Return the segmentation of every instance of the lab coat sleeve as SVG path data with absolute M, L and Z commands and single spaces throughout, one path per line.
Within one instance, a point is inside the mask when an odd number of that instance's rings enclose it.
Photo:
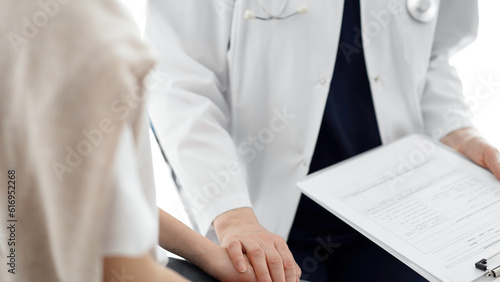
M 238 158 L 236 147 L 230 133 L 231 119 L 228 92 L 228 68 L 227 57 L 234 0 L 149 0 L 146 28 L 146 40 L 151 41 L 158 51 L 159 63 L 157 71 L 152 76 L 150 88 L 149 114 L 164 151 L 182 187 L 181 192 L 195 225 L 201 234 L 206 234 L 214 219 L 219 215 L 231 209 L 251 206 L 243 166 Z
M 429 66 L 426 78 L 426 83 L 421 103 L 426 133 L 432 136 L 436 139 L 440 139 L 456 129 L 472 126 L 472 124 L 462 91 L 462 86 L 458 74 L 455 69 L 449 62 L 450 57 L 473 41 L 476 37 L 478 24 L 478 4 L 476 0 L 441 0 L 438 18 Z

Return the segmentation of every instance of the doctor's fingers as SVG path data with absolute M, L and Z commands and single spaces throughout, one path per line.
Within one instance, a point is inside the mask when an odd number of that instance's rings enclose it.
M 484 138 L 480 137 L 472 137 L 466 143 L 463 147 L 462 153 L 473 161 L 477 164 L 489 170 L 494 174 L 497 179 L 500 179 L 500 156 L 498 150 L 487 142 Z
M 496 178 L 500 180 L 500 154 L 498 150 L 492 146 L 487 144 L 484 149 L 483 152 L 483 157 L 485 166 L 494 174 Z
M 227 245 L 227 250 L 230 258 L 236 270 L 240 272 L 244 272 L 246 271 L 248 267 L 247 267 L 243 253 L 243 246 L 239 240 L 234 240 Z
M 265 247 L 266 253 L 266 258 L 268 265 L 269 269 L 271 272 L 271 277 L 273 281 L 279 281 L 296 282 L 296 277 L 292 280 L 288 279 L 289 280 L 285 280 L 286 272 L 285 270 L 284 259 L 281 255 L 277 250 L 274 244 L 273 245 L 266 248 Z M 293 277 L 296 273 L 292 273 Z M 289 262 L 289 260 L 286 261 Z M 293 272 L 295 272 L 294 269 Z
M 280 282 L 285 281 L 285 275 L 282 260 L 279 254 L 275 248 L 273 242 L 259 244 L 255 241 L 246 241 L 244 244 L 245 251 L 254 269 L 256 275 L 259 282 L 268 282 L 273 281 Z
M 299 281 L 301 274 L 301 270 L 294 258 L 285 241 L 281 240 L 275 244 L 275 246 L 283 260 L 283 265 L 285 273 L 285 277 L 287 282 L 294 282 Z

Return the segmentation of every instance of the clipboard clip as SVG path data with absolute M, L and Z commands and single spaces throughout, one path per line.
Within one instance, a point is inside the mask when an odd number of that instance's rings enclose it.
M 489 260 L 499 255 L 500 255 L 500 252 L 486 259 L 484 259 L 484 258 L 479 261 L 475 263 L 475 267 L 480 270 L 485 271 L 486 271 L 485 276 L 493 277 L 495 278 L 500 277 L 500 265 L 496 266 L 495 267 L 490 269 L 487 264 Z

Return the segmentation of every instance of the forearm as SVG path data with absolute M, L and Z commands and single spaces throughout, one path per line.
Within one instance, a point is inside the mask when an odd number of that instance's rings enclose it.
M 152 282 L 169 281 L 181 282 L 188 281 L 173 271 L 156 263 L 150 255 L 147 254 L 139 257 L 123 257 L 119 256 L 113 257 L 105 257 L 103 261 L 103 281 L 105 282 L 119 280 L 119 281 L 131 279 L 137 281 L 150 281 Z
M 159 242 L 161 247 L 186 259 L 200 267 L 205 263 L 203 259 L 207 253 L 214 251 L 218 246 L 205 237 L 197 233 L 161 209 L 159 209 L 160 213 L 159 220 L 160 218 L 160 225 L 159 223 L 160 233 Z

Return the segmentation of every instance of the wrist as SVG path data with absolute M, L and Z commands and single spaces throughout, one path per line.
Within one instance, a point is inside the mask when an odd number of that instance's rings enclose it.
M 473 140 L 478 138 L 482 138 L 478 131 L 475 128 L 470 127 L 466 128 L 458 129 L 450 133 L 441 139 L 440 141 L 445 144 L 457 151 L 463 153 L 468 143 Z
M 219 248 L 221 248 L 221 247 L 204 237 L 204 239 L 207 239 L 199 243 L 195 244 L 193 253 L 195 254 L 188 259 L 191 263 L 192 263 L 199 267 L 201 269 L 205 271 L 207 270 L 207 266 L 210 262 L 213 256 L 213 254 L 217 253 Z
M 230 210 L 220 215 L 215 219 L 213 223 L 216 234 L 220 241 L 226 231 L 236 226 L 247 225 L 254 225 L 252 224 L 260 225 L 253 211 L 250 207 L 237 208 L 239 209 Z

